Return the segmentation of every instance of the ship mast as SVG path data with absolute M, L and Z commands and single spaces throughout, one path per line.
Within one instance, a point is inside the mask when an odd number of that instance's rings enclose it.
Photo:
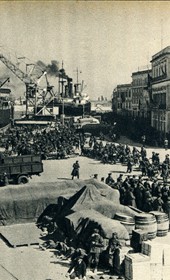
M 62 68 L 60 69 L 59 78 L 59 96 L 60 94 L 60 83 L 61 85 L 61 97 L 64 98 L 64 85 L 66 81 L 64 79 L 65 74 L 64 67 L 64 63 L 62 59 Z M 61 81 L 60 78 L 60 72 L 61 74 Z
M 77 77 L 77 81 L 74 85 L 75 91 L 75 96 L 79 94 L 80 94 L 81 90 L 80 91 L 79 87 L 81 84 L 79 82 L 79 73 L 82 73 L 82 71 L 79 71 L 78 66 L 77 69 L 73 72 L 76 72 Z

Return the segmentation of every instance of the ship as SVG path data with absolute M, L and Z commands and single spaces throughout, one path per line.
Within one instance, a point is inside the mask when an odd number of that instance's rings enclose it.
M 78 74 L 79 72 L 77 68 L 76 72 L 77 70 L 77 79 L 76 84 L 75 82 L 73 86 L 73 80 L 65 74 L 65 70 L 62 68 L 58 77 L 58 91 L 57 95 L 52 98 L 50 102 L 47 102 L 47 105 L 43 106 L 42 104 L 37 105 L 37 113 L 46 114 L 50 113 L 55 114 L 61 116 L 61 115 L 68 116 L 79 116 L 90 115 L 91 111 L 91 103 L 89 97 L 89 96 L 85 91 L 86 87 L 83 80 L 80 84 Z M 47 92 L 50 92 L 52 89 L 47 80 Z
M 1 97 L 1 88 L 0 90 L 0 128 L 3 128 L 11 123 L 11 108 L 10 101 L 5 100 L 2 98 Z
M 0 84 L 0 128 L 3 128 L 7 126 L 11 123 L 12 113 L 12 107 L 13 109 L 11 102 L 9 98 L 11 91 L 9 88 L 5 88 L 1 87 L 8 81 L 9 83 L 9 78 L 7 78 L 4 82 Z
M 75 96 L 74 96 L 71 98 L 66 97 L 62 97 L 60 96 L 55 98 L 47 105 L 46 109 L 57 113 L 57 115 L 62 116 L 60 115 L 71 116 L 78 116 L 89 115 L 91 111 L 91 103 L 88 96 L 83 96 L 80 94 Z M 39 111 L 41 110 L 41 106 L 38 106 L 37 110 Z
M 73 80 L 65 74 L 65 70 L 62 68 L 57 78 L 58 80 L 57 87 L 58 89 L 56 93 L 54 91 L 54 86 L 50 85 L 47 76 L 47 72 L 43 72 L 42 77 L 45 77 L 46 85 L 37 88 L 35 87 L 27 86 L 27 93 L 24 99 L 15 100 L 14 111 L 15 119 L 22 118 L 22 123 L 24 120 L 33 121 L 38 121 L 38 119 L 41 121 L 48 121 L 52 119 L 55 121 L 56 118 L 79 116 L 90 115 L 91 111 L 91 103 L 89 97 L 87 93 L 85 93 L 86 86 L 84 86 L 84 80 L 80 84 L 78 78 L 78 73 L 77 76 L 77 81 L 73 86 Z M 23 113 L 25 109 L 25 114 Z

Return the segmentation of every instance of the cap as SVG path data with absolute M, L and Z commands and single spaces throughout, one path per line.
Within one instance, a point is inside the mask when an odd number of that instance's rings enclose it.
M 108 175 L 111 175 L 113 173 L 108 173 Z

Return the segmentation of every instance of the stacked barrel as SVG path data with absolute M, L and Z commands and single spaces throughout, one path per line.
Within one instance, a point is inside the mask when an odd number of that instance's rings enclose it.
M 155 216 L 157 223 L 157 236 L 160 237 L 166 236 L 168 234 L 169 226 L 169 219 L 167 214 L 162 212 L 157 211 L 156 211 L 149 212 Z
M 135 222 L 133 217 L 126 215 L 125 215 L 121 213 L 116 213 L 115 217 L 114 218 L 119 221 L 120 221 L 121 224 L 124 225 L 127 230 L 129 234 L 130 239 L 132 235 L 132 232 L 135 228 Z
M 169 230 L 169 220 L 167 214 L 157 211 L 153 211 L 149 213 L 137 213 L 134 218 L 130 216 L 122 214 L 123 213 L 116 213 L 114 218 L 119 221 L 123 225 L 124 225 L 127 230 L 129 234 L 129 238 L 133 237 L 132 236 L 132 233 L 134 229 L 143 231 L 143 232 L 147 233 L 148 237 L 148 239 L 153 239 L 157 236 L 162 237 L 167 235 Z
M 140 229 L 148 233 L 148 239 L 154 239 L 156 237 L 157 233 L 157 224 L 155 216 L 151 214 L 145 213 L 140 213 L 135 216 L 135 227 L 136 229 Z

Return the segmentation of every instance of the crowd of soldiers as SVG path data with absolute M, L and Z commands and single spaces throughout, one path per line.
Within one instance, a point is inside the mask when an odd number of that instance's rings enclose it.
M 98 141 L 95 137 L 91 136 L 89 142 L 89 148 L 83 149 L 83 155 L 99 160 L 103 163 L 115 164 L 120 163 L 123 165 L 127 165 L 127 173 L 132 173 L 133 168 L 141 170 L 143 176 L 147 176 L 151 179 L 160 174 L 161 175 L 165 184 L 169 175 L 169 167 L 170 163 L 169 154 L 167 154 L 164 161 L 160 163 L 159 153 L 153 152 L 150 160 L 147 156 L 147 151 L 143 145 L 139 150 L 135 147 L 131 148 L 127 145 L 111 143 L 106 142 L 105 145 L 103 141 Z
M 148 212 L 153 211 L 159 211 L 167 213 L 170 219 L 170 187 L 168 183 L 169 172 L 170 168 L 170 161 L 169 154 L 166 154 L 163 162 L 161 164 L 159 154 L 160 153 L 152 152 L 152 157 L 148 159 L 146 150 L 143 146 L 139 152 L 135 147 L 131 150 L 128 146 L 118 145 L 117 147 L 113 144 L 106 144 L 107 147 L 114 147 L 117 152 L 117 158 L 122 155 L 122 149 L 125 153 L 127 169 L 126 175 L 120 174 L 116 180 L 114 180 L 110 172 L 104 182 L 114 189 L 119 190 L 120 194 L 120 203 L 127 206 L 132 206 L 142 211 Z M 141 171 L 141 175 L 138 176 L 130 174 L 134 166 Z M 101 178 L 101 181 L 104 181 L 104 178 Z
M 84 139 L 83 134 L 77 133 L 75 132 L 75 128 L 70 126 L 70 125 L 66 123 L 64 127 L 59 124 L 54 128 L 49 127 L 43 128 L 39 126 L 29 127 L 24 126 L 20 127 L 11 128 L 6 132 L 4 136 L 2 136 L 1 146 L 3 146 L 5 150 L 5 154 L 10 155 L 20 155 L 37 154 L 41 154 L 43 159 L 47 159 L 51 155 L 55 155 L 55 159 L 63 159 L 74 153 L 75 149 L 84 144 Z
M 109 173 L 107 179 L 106 177 L 105 183 L 109 185 L 113 188 L 119 190 L 120 194 L 120 203 L 127 206 L 131 206 L 137 208 L 142 211 L 147 212 L 154 211 L 158 211 L 167 213 L 170 219 L 170 188 L 168 184 L 158 180 L 156 177 L 151 182 L 148 177 L 145 177 L 133 175 L 134 176 L 127 175 L 125 179 L 123 179 L 123 174 L 119 175 L 116 181 L 112 178 L 111 173 Z

